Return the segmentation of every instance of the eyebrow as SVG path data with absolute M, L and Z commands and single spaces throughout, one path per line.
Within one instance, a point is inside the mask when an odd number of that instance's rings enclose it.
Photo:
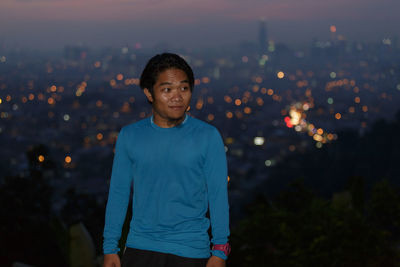
M 159 85 L 159 86 L 168 85 L 172 85 L 172 83 L 168 82 L 164 82 L 160 84 Z M 187 80 L 183 80 L 179 83 L 183 84 L 181 83 L 189 83 L 189 81 Z

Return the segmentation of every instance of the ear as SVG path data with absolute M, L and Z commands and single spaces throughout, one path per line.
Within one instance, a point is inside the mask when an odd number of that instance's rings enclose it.
M 148 101 L 152 103 L 153 101 L 153 97 L 149 90 L 146 88 L 144 88 L 144 93 L 146 96 L 148 100 Z

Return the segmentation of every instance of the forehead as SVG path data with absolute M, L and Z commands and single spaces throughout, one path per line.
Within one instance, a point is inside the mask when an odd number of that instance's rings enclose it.
M 156 84 L 166 82 L 180 82 L 184 81 L 188 82 L 188 77 L 184 71 L 180 69 L 176 68 L 169 68 L 159 73 L 156 80 Z

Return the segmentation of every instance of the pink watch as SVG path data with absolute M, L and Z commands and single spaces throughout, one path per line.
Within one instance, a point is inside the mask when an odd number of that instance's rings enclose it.
M 218 250 L 223 251 L 226 256 L 228 256 L 230 254 L 231 248 L 230 244 L 228 243 L 225 244 L 221 244 L 213 245 L 212 250 Z

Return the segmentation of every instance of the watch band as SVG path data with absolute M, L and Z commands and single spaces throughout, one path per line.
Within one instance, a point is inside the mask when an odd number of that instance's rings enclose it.
M 226 256 L 228 256 L 230 254 L 231 248 L 230 244 L 228 243 L 224 244 L 221 244 L 213 245 L 212 250 L 218 250 L 223 251 Z

